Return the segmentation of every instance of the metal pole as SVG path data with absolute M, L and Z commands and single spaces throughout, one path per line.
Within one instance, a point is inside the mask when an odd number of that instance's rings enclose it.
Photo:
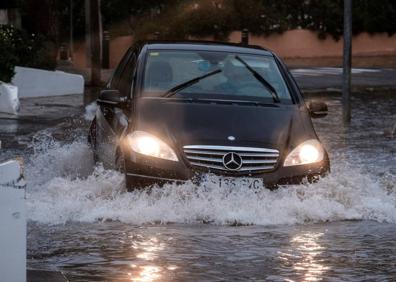
M 91 39 L 91 84 L 95 86 L 100 86 L 101 82 L 101 28 L 100 5 L 100 0 L 90 0 L 90 25 L 91 31 L 90 35 Z
M 74 60 L 73 59 L 74 49 L 73 43 L 74 45 L 73 38 L 73 0 L 70 0 L 70 47 L 69 45 L 70 55 L 69 53 L 70 61 Z
M 86 63 L 86 67 L 89 68 L 91 67 L 91 33 L 90 35 L 91 30 L 91 26 L 90 22 L 91 16 L 90 1 L 92 0 L 85 0 L 85 51 L 86 57 L 85 55 Z
M 342 83 L 343 81 L 342 90 L 343 117 L 344 124 L 349 124 L 351 120 L 351 107 L 350 103 L 351 87 L 351 70 L 352 36 L 352 0 L 344 0 L 344 36 L 343 59 L 343 74 Z
M 110 66 L 109 58 L 110 56 L 110 36 L 109 31 L 103 31 L 102 56 L 102 66 L 104 69 L 108 69 Z
M 245 28 L 245 29 L 242 30 L 241 35 L 241 44 L 244 45 L 248 45 L 249 43 L 249 30 Z

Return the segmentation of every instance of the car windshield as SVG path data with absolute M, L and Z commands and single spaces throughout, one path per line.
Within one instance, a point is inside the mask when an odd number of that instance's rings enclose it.
M 184 88 L 175 94 L 174 97 L 195 98 L 210 98 L 255 100 L 260 99 L 274 99 L 268 88 L 267 89 L 237 57 L 243 60 L 272 86 L 281 100 L 291 101 L 290 94 L 273 56 L 244 54 L 225 52 L 165 50 L 150 50 L 147 57 L 145 69 L 143 91 L 143 96 L 159 97 L 171 89 L 185 82 L 217 70 L 221 71 L 204 78 Z

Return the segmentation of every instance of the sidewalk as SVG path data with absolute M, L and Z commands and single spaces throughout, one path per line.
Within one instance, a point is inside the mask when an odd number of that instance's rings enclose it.
M 297 68 L 291 69 L 291 73 L 292 73 L 303 92 L 339 91 L 342 89 L 342 68 L 324 67 L 319 68 Z M 352 90 L 357 91 L 366 90 L 370 91 L 381 90 L 396 90 L 396 69 L 376 69 L 354 68 L 352 70 Z

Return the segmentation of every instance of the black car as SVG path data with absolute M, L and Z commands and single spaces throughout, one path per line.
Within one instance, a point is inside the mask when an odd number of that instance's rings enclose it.
M 209 173 L 222 176 L 216 178 L 231 181 L 242 176 L 249 185 L 265 185 L 271 187 L 281 184 L 299 183 L 304 179 L 312 181 L 327 173 L 330 168 L 328 156 L 313 128 L 311 117 L 321 117 L 327 115 L 327 105 L 317 102 L 306 106 L 297 85 L 284 64 L 275 54 L 260 47 L 208 42 L 155 42 L 140 42 L 129 49 L 116 69 L 105 90 L 101 92 L 97 101 L 98 108 L 90 129 L 89 139 L 93 148 L 95 159 L 108 168 L 115 168 L 125 173 L 127 190 L 167 182 L 180 182 L 192 179 L 197 181 Z

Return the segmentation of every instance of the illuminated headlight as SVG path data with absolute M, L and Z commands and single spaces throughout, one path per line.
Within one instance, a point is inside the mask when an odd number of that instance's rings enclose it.
M 164 142 L 158 138 L 148 133 L 141 131 L 135 131 L 127 136 L 128 142 L 132 150 L 137 153 L 153 157 L 174 161 L 179 161 L 174 151 Z
M 292 151 L 286 158 L 285 163 L 284 161 L 284 166 L 289 166 L 309 164 L 319 162 L 323 160 L 324 156 L 324 150 L 321 144 L 318 140 L 314 139 L 310 139 L 302 143 L 294 149 Z

